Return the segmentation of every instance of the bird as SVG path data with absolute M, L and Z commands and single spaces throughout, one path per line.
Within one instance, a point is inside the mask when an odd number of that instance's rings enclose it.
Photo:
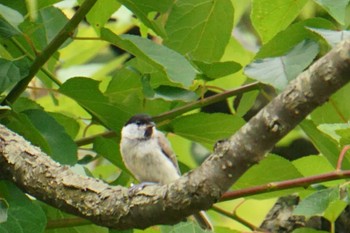
M 181 175 L 176 156 L 169 142 L 164 134 L 157 129 L 150 115 L 146 114 L 138 114 L 133 116 L 126 122 L 121 131 L 120 151 L 124 163 L 126 167 L 140 183 L 147 183 L 168 184 L 180 178 Z M 212 230 L 213 227 L 204 210 L 193 215 L 200 227 L 206 230 Z

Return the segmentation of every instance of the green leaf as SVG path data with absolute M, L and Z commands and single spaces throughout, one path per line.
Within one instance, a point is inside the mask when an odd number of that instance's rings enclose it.
M 350 38 L 350 31 L 345 30 L 341 31 L 329 30 L 317 28 L 314 28 L 308 27 L 309 30 L 316 33 L 324 38 L 327 42 L 327 43 L 333 47 L 343 40 Z
M 350 98 L 350 85 L 345 85 L 345 86 L 332 95 L 326 103 L 321 106 L 317 108 L 311 113 L 311 117 L 315 124 L 334 123 L 342 123 L 347 122 L 350 117 L 350 105 L 348 104 L 344 104 L 344 100 L 346 100 Z
M 110 103 L 107 97 L 103 95 L 99 89 L 99 82 L 95 80 L 87 78 L 80 77 L 76 77 L 68 80 L 60 87 L 59 92 L 75 100 L 76 102 L 89 111 L 89 113 L 101 123 L 105 126 L 119 132 L 126 121 L 132 114 L 126 111 L 118 105 Z
M 312 18 L 297 22 L 291 25 L 286 29 L 280 32 L 273 38 L 268 42 L 262 46 L 256 55 L 255 59 L 261 59 L 261 58 L 281 56 L 285 54 L 290 50 L 296 45 L 304 40 L 309 39 L 316 41 L 319 40 L 319 36 L 309 30 L 308 31 L 308 27 L 317 28 L 331 29 L 336 30 L 335 26 L 329 21 L 325 19 L 321 18 Z
M 88 13 L 86 16 L 87 20 L 95 29 L 99 29 L 103 27 L 113 13 L 117 11 L 121 5 L 120 3 L 115 0 L 104 0 L 100 1 L 97 1 L 92 8 Z
M 342 200 L 335 200 L 330 203 L 328 207 L 325 211 L 323 215 L 326 219 L 333 223 L 334 223 L 343 211 L 347 206 L 347 202 Z
M 228 227 L 219 226 L 215 226 L 215 232 L 218 233 L 242 233 L 242 231 L 238 230 L 234 230 Z
M 304 228 L 299 228 L 294 230 L 292 233 L 330 233 L 327 231 L 323 231 L 317 230 L 310 228 L 306 228 L 302 227 Z
M 181 222 L 177 224 L 172 226 L 168 226 L 162 225 L 160 228 L 160 232 L 163 233 L 206 233 L 204 232 L 208 233 L 208 231 L 206 231 L 200 228 L 198 224 L 188 221 L 190 222 Z
M 149 13 L 155 12 L 166 13 L 168 9 L 172 6 L 173 2 L 172 0 L 165 0 L 161 1 L 157 0 L 119 0 L 119 2 L 132 11 L 142 22 L 144 24 L 151 29 L 161 37 L 165 37 L 166 36 L 164 30 L 164 28 L 156 21 L 152 19 L 154 18 L 149 17 L 149 16 L 153 15 Z
M 317 128 L 325 134 L 326 134 L 333 139 L 339 143 L 342 137 L 338 134 L 338 131 L 343 129 L 346 130 L 350 128 L 350 124 L 346 123 L 336 123 L 334 124 L 319 124 Z
M 254 26 L 261 38 L 263 43 L 267 42 L 271 39 L 279 32 L 287 27 L 297 17 L 301 10 L 308 1 L 306 0 L 253 0 L 252 5 L 251 19 Z
M 256 102 L 256 100 L 259 95 L 260 91 L 256 90 L 257 91 L 253 91 L 244 93 L 239 101 L 239 104 L 237 109 L 236 110 L 236 114 L 241 117 L 243 117 L 253 106 Z
M 43 110 L 45 109 L 36 102 L 35 101 L 28 98 L 23 97 L 19 97 L 13 105 L 11 105 L 11 106 L 14 111 L 19 113 L 20 112 L 31 109 L 36 109 Z
M 329 137 L 325 135 L 320 131 L 316 128 L 315 124 L 310 120 L 304 120 L 300 125 L 301 129 L 303 130 L 313 143 L 316 148 L 323 154 L 332 165 L 335 169 L 337 163 L 339 154 L 340 154 L 340 150 L 337 143 Z M 349 169 L 350 167 L 350 163 L 348 158 L 343 159 L 343 168 L 345 169 Z
M 63 127 L 55 121 L 55 119 L 45 112 L 41 110 L 34 109 L 30 110 L 27 110 L 22 113 L 26 115 L 42 136 L 46 142 L 49 148 L 49 151 L 46 151 L 52 158 L 62 164 L 66 164 L 73 165 L 77 162 L 77 147 L 74 141 L 68 135 Z
M 294 79 L 311 63 L 318 53 L 319 49 L 318 45 L 314 42 L 310 41 L 305 41 L 300 43 L 296 46 L 287 54 L 285 56 L 272 58 L 266 58 L 261 60 L 257 60 L 247 66 L 246 67 L 244 73 L 248 76 L 264 83 L 269 84 L 280 90 L 282 90 L 287 86 L 290 81 Z
M 336 130 L 336 133 L 340 136 L 340 140 L 339 141 L 342 146 L 349 145 L 350 143 L 350 129 L 349 127 L 345 129 L 342 129 Z
M 127 51 L 148 63 L 161 72 L 172 82 L 179 83 L 186 87 L 190 86 L 196 75 L 194 68 L 190 64 L 184 57 L 174 51 L 169 49 L 165 46 L 159 45 L 145 38 L 137 37 L 139 36 L 127 35 L 118 36 L 114 34 L 114 33 L 107 29 L 101 29 L 101 38 Z
M 269 155 L 256 165 L 252 166 L 249 170 L 242 175 L 234 185 L 233 188 L 235 190 L 265 184 L 272 182 L 281 181 L 299 178 L 303 175 L 295 168 L 291 162 L 279 156 L 273 155 Z M 269 198 L 284 195 L 295 192 L 298 188 L 293 189 L 277 191 L 270 193 L 256 195 L 253 197 L 258 198 Z
M 39 10 L 37 20 L 35 21 L 31 21 L 27 18 L 19 27 L 31 40 L 36 49 L 40 51 L 41 50 L 46 47 L 64 26 L 68 22 L 67 18 L 63 12 L 57 8 L 52 6 L 50 6 Z M 72 41 L 69 39 L 60 47 L 62 48 Z M 27 45 L 25 41 L 23 46 L 28 47 L 28 43 Z M 28 50 L 31 51 L 31 49 L 29 46 Z
M 0 181 L 0 190 L 1 196 L 5 199 L 9 206 L 8 211 L 8 216 L 7 221 L 0 224 L 0 232 L 23 233 L 27 233 L 38 232 L 36 233 L 44 232 L 46 227 L 46 222 L 47 222 L 45 214 L 41 208 L 37 205 L 32 202 L 27 196 L 12 183 L 7 181 Z
M 319 215 L 323 213 L 333 201 L 339 200 L 339 192 L 338 188 L 331 188 L 327 189 L 321 190 L 311 194 L 300 202 L 293 212 L 294 215 L 302 215 L 306 217 L 307 218 L 311 217 L 315 215 Z
M 220 62 L 214 62 L 210 63 L 198 61 L 194 61 L 194 62 L 199 69 L 204 75 L 205 80 L 211 80 L 219 78 L 238 72 L 242 67 L 240 64 L 232 61 Z
M 10 1 L 6 0 L 0 0 L 0 4 L 1 4 L 10 8 L 17 11 L 23 16 L 27 14 L 27 9 L 25 0 L 14 0 Z
M 0 224 L 7 221 L 8 216 L 8 212 L 9 206 L 6 200 L 2 198 L 0 198 Z M 1 193 L 1 189 L 0 191 Z
M 18 60 L 11 61 L 4 59 L 0 58 L 0 93 L 4 92 L 4 91 L 18 82 L 24 78 L 25 78 L 28 73 L 29 68 L 30 64 L 27 58 L 25 57 Z
M 48 114 L 55 119 L 55 121 L 59 123 L 60 125 L 64 127 L 66 133 L 73 139 L 77 136 L 78 133 L 80 128 L 79 124 L 76 120 L 61 113 L 59 113 L 49 112 Z
M 19 12 L 7 6 L 0 4 L 0 14 L 2 23 L 1 23 L 2 25 L 5 20 L 7 25 L 6 27 L 9 28 L 7 29 L 11 28 L 11 30 L 17 31 L 16 35 L 18 32 L 18 26 L 22 21 L 23 23 L 24 18 Z
M 150 84 L 145 81 L 142 83 L 144 84 L 144 88 L 143 89 L 145 97 L 149 98 L 150 99 L 162 99 L 166 101 L 177 101 L 190 102 L 198 99 L 198 97 L 196 93 L 182 88 L 162 85 L 154 89 L 151 88 Z
M 123 163 L 122 158 L 119 151 L 119 145 L 116 141 L 115 139 L 111 139 L 99 137 L 97 137 L 94 141 L 93 146 L 93 150 L 95 151 L 100 155 L 101 155 L 113 164 L 122 169 L 122 170 L 126 170 L 126 168 Z
M 169 125 L 173 132 L 176 134 L 194 141 L 198 142 L 211 149 L 217 140 L 226 138 L 233 134 L 245 123 L 241 118 L 231 115 L 224 114 L 220 113 L 211 114 L 203 113 L 196 113 L 189 115 L 179 117 L 171 121 L 170 125 Z
M 19 35 L 21 33 L 13 27 L 4 19 L 0 17 L 0 37 L 6 39 L 11 37 L 15 35 Z
M 313 156 L 308 156 L 295 160 L 292 162 L 294 165 L 302 175 L 306 177 L 334 171 L 334 168 L 325 157 L 312 155 Z M 312 166 L 309 165 L 312 164 Z
M 108 229 L 105 227 L 98 226 L 85 219 L 81 218 L 77 219 L 80 221 L 76 224 L 71 224 L 67 223 L 67 220 L 71 219 L 75 219 L 78 217 L 73 215 L 72 215 L 51 206 L 42 202 L 37 201 L 36 204 L 41 207 L 44 211 L 46 215 L 48 222 L 52 221 L 55 222 L 61 222 L 62 224 L 62 228 L 57 228 L 45 229 L 44 233 L 100 233 L 108 233 Z M 31 232 L 34 233 L 38 233 L 36 232 Z
M 167 37 L 163 43 L 169 47 L 181 53 L 190 56 L 192 59 L 202 61 L 218 61 L 222 56 L 231 36 L 233 25 L 233 15 L 234 13 L 232 4 L 230 0 L 178 0 L 172 8 L 167 21 L 166 26 Z
M 349 3 L 349 0 L 336 0 L 338 1 L 330 0 L 315 0 L 315 2 L 319 4 L 321 6 L 335 19 L 341 24 L 345 24 L 346 9 Z

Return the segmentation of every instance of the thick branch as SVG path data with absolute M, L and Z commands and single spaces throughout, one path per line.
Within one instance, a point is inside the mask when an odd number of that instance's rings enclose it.
M 86 218 L 98 224 L 119 229 L 136 228 L 143 228 L 157 224 L 171 224 L 181 220 L 185 216 L 195 213 L 200 209 L 207 209 L 221 197 L 222 193 L 228 189 L 250 166 L 262 159 L 265 153 L 272 148 L 274 144 L 292 129 L 314 109 L 325 102 L 330 96 L 349 81 L 350 73 L 350 41 L 342 43 L 318 61 L 289 85 L 284 92 L 278 96 L 234 135 L 228 140 L 218 143 L 213 154 L 197 169 L 183 176 L 173 183 L 163 186 L 148 186 L 141 190 L 130 193 L 126 188 L 109 186 L 101 181 L 94 179 L 74 174 L 68 167 L 62 166 L 54 162 L 37 148 L 32 146 L 22 138 L 4 127 L 0 126 L 0 177 L 6 177 L 14 182 L 26 192 L 38 198 L 59 208 Z

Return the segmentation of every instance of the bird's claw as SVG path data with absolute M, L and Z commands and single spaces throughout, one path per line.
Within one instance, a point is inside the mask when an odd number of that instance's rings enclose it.
M 154 185 L 157 183 L 151 182 L 143 182 L 139 184 L 132 184 L 132 185 L 129 189 L 128 191 L 129 195 L 130 196 L 136 195 L 134 194 L 139 191 L 140 191 L 145 187 L 150 185 Z

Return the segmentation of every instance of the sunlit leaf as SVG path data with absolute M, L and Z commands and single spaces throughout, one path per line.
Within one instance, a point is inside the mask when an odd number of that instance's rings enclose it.
M 301 10 L 308 1 L 306 0 L 252 0 L 252 8 L 251 19 L 255 29 L 256 29 L 262 40 L 264 44 L 271 39 L 279 32 L 287 27 L 299 14 Z
M 280 181 L 298 178 L 302 177 L 302 174 L 295 168 L 291 162 L 279 156 L 273 155 L 269 155 L 258 164 L 253 166 L 238 179 L 233 186 L 235 190 L 265 184 L 272 182 Z M 259 198 L 269 198 L 277 196 L 286 195 L 295 192 L 298 188 L 294 189 L 277 191 L 271 193 L 267 193 L 259 195 L 255 195 L 254 197 Z M 264 174 L 263 176 L 260 174 Z
M 203 74 L 204 75 L 204 79 L 211 80 L 223 77 L 234 73 L 240 70 L 242 67 L 241 65 L 237 63 L 232 61 L 222 62 L 216 62 L 210 63 L 198 61 L 194 61 L 194 62 Z
M 166 45 L 182 54 L 188 54 L 192 59 L 202 61 L 218 61 L 222 56 L 231 36 L 231 33 L 233 25 L 233 9 L 231 1 L 227 0 L 180 0 L 175 2 L 175 4 L 171 10 L 166 26 L 167 37 L 164 44 Z
M 216 141 L 220 139 L 224 139 L 230 136 L 242 126 L 244 122 L 241 118 L 231 115 L 219 113 L 212 114 L 202 113 L 194 113 L 196 114 L 187 115 L 174 119 L 170 124 L 172 131 L 176 134 L 189 139 L 200 143 L 206 146 L 211 149 Z
M 106 40 L 127 51 L 139 58 L 147 62 L 158 70 L 165 74 L 169 80 L 176 83 L 180 83 L 187 88 L 191 84 L 195 77 L 195 70 L 185 58 L 179 54 L 174 51 L 169 49 L 165 46 L 159 45 L 145 38 L 142 38 L 138 36 L 128 35 L 117 36 L 108 29 L 101 29 L 101 35 L 102 39 Z

